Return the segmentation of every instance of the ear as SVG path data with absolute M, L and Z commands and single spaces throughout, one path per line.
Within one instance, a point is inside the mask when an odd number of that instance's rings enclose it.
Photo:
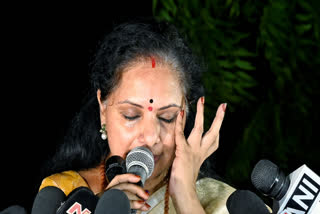
M 97 91 L 97 99 L 99 104 L 100 114 L 100 118 L 101 124 L 105 124 L 106 122 L 106 117 L 105 114 L 107 105 L 106 107 L 106 101 L 101 100 L 101 91 L 99 88 Z

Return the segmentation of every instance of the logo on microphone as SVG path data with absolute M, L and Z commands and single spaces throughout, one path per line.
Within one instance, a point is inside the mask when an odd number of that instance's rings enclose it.
M 286 210 L 284 210 L 279 214 L 292 214 L 292 213 Z
M 91 214 L 91 211 L 87 209 L 87 208 L 82 211 L 82 205 L 80 203 L 76 202 L 65 212 L 68 214 Z
M 291 197 L 286 205 L 285 210 L 289 211 L 292 213 L 308 213 L 309 210 L 311 206 L 312 206 L 319 194 L 320 185 L 316 182 L 310 177 L 306 174 L 304 174 L 301 179 L 297 185 L 297 187 L 291 196 Z

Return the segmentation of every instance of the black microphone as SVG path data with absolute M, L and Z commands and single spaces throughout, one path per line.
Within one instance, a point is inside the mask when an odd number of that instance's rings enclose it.
M 290 183 L 290 179 L 287 177 L 285 175 L 275 164 L 268 160 L 260 160 L 255 166 L 251 174 L 251 180 L 256 189 L 263 193 L 264 195 L 268 196 L 277 200 L 280 200 L 286 193 L 289 187 Z
M 227 208 L 230 214 L 270 214 L 264 202 L 254 193 L 248 190 L 237 190 L 231 194 L 227 200 Z
M 117 175 L 121 174 L 125 174 L 126 173 L 126 169 L 125 160 L 123 159 L 119 156 L 111 156 L 106 162 L 105 164 L 106 172 L 105 172 L 107 180 L 110 183 L 113 178 Z
M 126 165 L 127 173 L 130 173 L 141 176 L 141 180 L 137 183 L 142 187 L 143 187 L 146 180 L 146 179 L 150 177 L 154 169 L 154 157 L 152 153 L 148 148 L 144 147 L 136 147 L 129 152 L 126 158 Z
M 12 205 L 0 212 L 0 214 L 27 214 L 26 210 L 24 210 L 26 209 L 18 205 Z
M 251 175 L 251 180 L 256 189 L 260 191 L 261 193 L 273 199 L 273 213 L 285 213 L 289 214 L 294 213 L 320 213 L 320 177 L 305 165 L 303 165 L 293 172 L 288 177 L 283 173 L 277 165 L 268 160 L 263 159 L 256 164 Z
M 75 189 L 74 189 L 67 197 L 63 204 L 59 207 L 56 213 L 57 214 L 72 214 L 77 213 L 88 214 L 93 213 L 96 207 L 99 198 L 89 189 L 86 187 L 79 187 Z
M 56 187 L 51 186 L 47 186 L 39 191 L 36 196 L 33 204 L 31 214 L 44 214 L 42 213 L 51 214 L 56 214 L 57 210 L 65 199 L 66 197 L 63 191 L 60 189 Z
M 95 212 L 93 213 L 98 214 L 129 214 L 130 212 L 130 203 L 128 198 L 125 193 L 117 189 L 110 189 L 103 193 L 96 206 Z

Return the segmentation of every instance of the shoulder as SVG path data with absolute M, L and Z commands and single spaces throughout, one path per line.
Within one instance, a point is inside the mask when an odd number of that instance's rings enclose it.
M 197 192 L 199 200 L 206 212 L 206 213 L 223 214 L 228 214 L 228 212 L 226 206 L 226 202 L 228 198 L 236 189 L 229 185 L 225 183 L 212 178 L 203 178 L 197 181 Z
M 39 191 L 44 188 L 48 186 L 54 186 L 60 189 L 67 195 L 73 190 L 76 188 L 81 186 L 88 187 L 87 183 L 86 182 L 80 175 L 80 174 L 75 171 L 69 170 L 71 171 L 66 171 L 59 173 L 54 174 L 47 177 L 43 179 L 39 189 Z

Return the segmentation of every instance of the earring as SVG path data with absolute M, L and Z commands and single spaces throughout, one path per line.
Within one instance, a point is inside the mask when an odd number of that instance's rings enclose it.
M 101 136 L 102 139 L 105 140 L 107 139 L 107 135 L 106 130 L 105 131 L 106 125 L 104 124 L 102 124 L 102 126 L 100 130 Z

